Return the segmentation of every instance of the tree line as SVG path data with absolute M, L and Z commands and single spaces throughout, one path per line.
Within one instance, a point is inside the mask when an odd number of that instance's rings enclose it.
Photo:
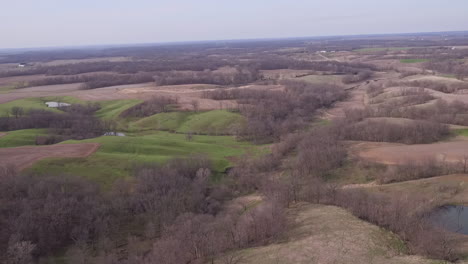
M 230 72 L 226 73 L 219 71 L 203 70 L 205 71 L 196 71 L 186 72 L 182 71 L 160 72 L 155 74 L 154 79 L 157 86 L 167 85 L 196 84 L 234 85 L 239 85 L 251 83 L 261 79 L 261 75 L 258 69 L 253 67 L 236 67 L 234 72 Z
M 60 107 L 63 113 L 59 113 L 43 110 L 32 109 L 27 111 L 23 108 L 19 107 L 14 107 L 10 109 L 10 115 L 4 117 L 0 117 L 0 130 L 5 131 L 10 131 L 23 129 L 42 128 L 48 129 L 50 135 L 46 136 L 37 136 L 36 141 L 37 145 L 52 144 L 69 139 L 83 139 L 96 137 L 100 136 L 109 131 L 113 131 L 114 126 L 113 122 L 100 120 L 93 115 L 101 107 L 97 104 L 91 104 L 83 105 L 75 104 L 70 106 Z
M 311 121 L 316 110 L 322 108 L 329 107 L 335 102 L 344 98 L 346 94 L 342 88 L 338 86 L 326 84 L 312 84 L 304 82 L 303 81 L 283 81 L 280 83 L 286 87 L 281 91 L 246 89 L 220 89 L 213 91 L 205 92 L 203 96 L 207 98 L 218 100 L 236 100 L 239 105 L 239 112 L 247 118 L 246 126 L 239 133 L 240 137 L 259 143 L 271 142 L 279 139 L 282 135 L 302 129 L 308 121 Z

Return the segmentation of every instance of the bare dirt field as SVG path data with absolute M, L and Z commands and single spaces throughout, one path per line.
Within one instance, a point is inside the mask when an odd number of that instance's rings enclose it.
M 367 118 L 360 122 L 366 122 L 366 120 L 376 122 L 385 122 L 390 124 L 401 125 L 409 125 L 416 122 L 416 120 L 405 118 L 384 117 L 383 117 L 374 117 L 370 118 Z M 468 126 L 457 125 L 447 124 L 448 125 L 450 129 L 467 129 L 468 127 Z
M 414 75 L 404 78 L 403 79 L 403 80 L 408 81 L 428 81 L 444 83 L 444 84 L 451 83 L 464 83 L 464 81 L 458 80 L 454 78 L 449 78 L 440 76 L 428 75 Z
M 207 91 L 212 91 L 218 89 L 257 89 L 280 90 L 284 87 L 280 85 L 251 85 L 234 88 L 224 88 L 214 85 L 200 84 L 182 85 L 156 86 L 152 83 L 135 84 L 107 87 L 89 90 L 79 90 L 81 84 L 78 83 L 74 84 L 69 84 L 42 86 L 33 87 L 20 89 L 16 89 L 4 94 L 0 98 L 0 103 L 4 103 L 15 100 L 24 98 L 33 97 L 60 96 L 71 96 L 86 101 L 99 101 L 129 99 L 137 99 L 146 100 L 156 96 L 167 96 L 178 97 L 180 108 L 191 110 L 193 109 L 193 102 L 196 101 L 200 110 L 207 110 L 233 108 L 237 106 L 236 102 L 232 100 L 226 100 L 220 101 L 203 98 L 203 93 Z
M 58 157 L 71 157 L 69 158 L 87 157 L 99 149 L 100 144 L 96 143 L 84 143 L 82 144 L 62 144 L 46 146 L 29 146 L 10 148 L 4 148 L 0 149 L 0 166 L 12 166 L 19 170 L 26 168 L 34 164 L 34 162 L 47 158 Z
M 251 248 L 230 254 L 243 261 L 237 263 L 252 264 L 269 264 L 273 263 L 290 264 L 312 264 L 357 263 L 390 264 L 427 264 L 436 262 L 416 256 L 403 255 L 396 247 L 398 239 L 392 234 L 376 226 L 358 219 L 345 210 L 337 207 L 300 203 L 289 209 L 288 216 L 291 227 L 285 236 L 284 241 L 266 246 Z
M 28 88 L 16 89 L 11 91 L 7 93 L 3 93 L 0 97 L 0 103 L 5 103 L 16 100 L 26 98 L 34 97 L 57 96 L 64 96 L 73 94 L 73 92 L 79 90 L 80 84 L 63 84 L 59 85 L 55 85 L 32 87 Z
M 392 143 L 387 143 L 365 142 L 359 143 L 351 147 L 351 152 L 357 153 L 359 157 L 369 161 L 390 165 L 407 163 L 409 161 L 415 161 L 434 160 L 450 162 L 458 162 L 462 161 L 465 155 L 468 155 L 468 141 L 452 141 L 450 142 L 440 142 L 432 144 L 426 144 L 408 145 Z
M 364 60 L 365 63 L 369 63 L 380 67 L 388 68 L 392 68 L 402 72 L 412 72 L 421 73 L 424 71 L 421 66 L 423 64 L 419 63 L 410 63 L 412 64 L 405 63 L 401 63 L 400 60 L 394 59 L 374 59 L 370 60 Z
M 394 87 L 386 88 L 383 93 L 376 96 L 371 99 L 371 101 L 378 102 L 383 101 L 387 102 L 395 98 L 394 100 L 398 100 L 398 96 L 404 90 L 421 89 L 417 87 L 412 87 L 398 86 Z M 455 101 L 459 101 L 464 103 L 468 103 L 468 93 L 455 93 L 451 94 L 449 93 L 445 93 L 428 88 L 424 88 L 425 92 L 426 91 L 435 98 L 444 100 L 445 101 L 451 103 Z
M 265 70 L 261 71 L 262 75 L 266 78 L 291 79 L 310 74 L 313 74 L 313 71 L 307 70 L 298 70 L 286 69 L 283 69 L 279 70 Z
M 29 75 L 27 76 L 20 76 L 6 77 L 0 78 L 0 87 L 5 86 L 11 86 L 17 83 L 23 82 L 27 82 L 35 80 L 39 80 L 47 78 L 47 76 L 45 75 Z

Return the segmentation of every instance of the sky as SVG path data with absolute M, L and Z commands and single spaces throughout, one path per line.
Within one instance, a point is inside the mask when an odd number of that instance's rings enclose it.
M 214 40 L 301 37 L 370 34 L 453 31 L 468 31 L 468 0 L 78 0 L 0 0 L 1 15 L 0 32 L 0 48 L 21 48 L 144 43 Z

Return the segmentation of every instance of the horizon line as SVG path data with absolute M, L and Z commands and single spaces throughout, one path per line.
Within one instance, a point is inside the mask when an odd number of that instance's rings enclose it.
M 468 33 L 468 30 L 456 30 L 452 31 L 437 31 L 415 32 L 377 33 L 354 34 L 348 35 L 330 35 L 308 36 L 286 37 L 276 37 L 254 38 L 223 39 L 199 40 L 172 41 L 150 42 L 144 42 L 104 44 L 85 44 L 81 45 L 47 46 L 26 47 L 18 48 L 0 48 L 0 52 L 31 51 L 42 51 L 58 49 L 60 50 L 85 49 L 100 49 L 113 48 L 126 47 L 149 46 L 179 45 L 190 44 L 198 44 L 218 42 L 245 42 L 260 41 L 283 40 L 319 39 L 343 37 L 351 38 L 352 37 L 368 37 L 391 36 L 417 35 L 430 34 L 440 34 L 447 33 L 451 34 L 458 33 Z

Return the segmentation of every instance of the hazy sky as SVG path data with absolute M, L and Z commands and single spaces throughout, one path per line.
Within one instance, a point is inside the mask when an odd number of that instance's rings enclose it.
M 177 41 L 236 39 L 365 34 L 370 33 L 389 33 L 468 30 L 468 0 L 0 0 L 1 15 L 0 32 L 0 48 L 9 48 L 137 43 L 147 43 Z

